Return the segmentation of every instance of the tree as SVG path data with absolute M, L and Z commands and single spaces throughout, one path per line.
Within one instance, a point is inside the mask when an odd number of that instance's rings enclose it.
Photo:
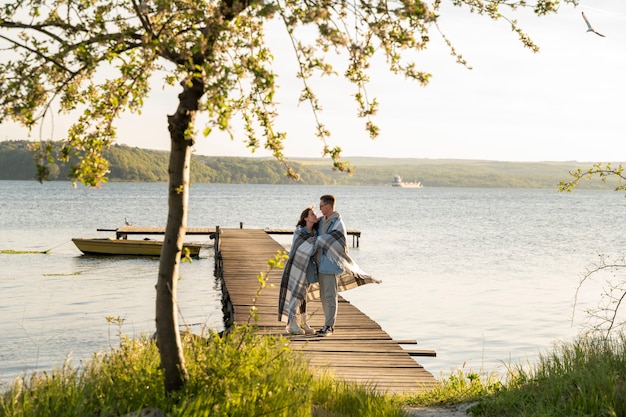
M 419 52 L 428 45 L 430 29 L 436 28 L 442 1 L 436 0 L 430 5 L 419 0 L 378 1 L 312 0 L 308 1 L 208 0 L 13 0 L 5 3 L 0 10 L 0 39 L 3 44 L 0 67 L 0 122 L 12 119 L 32 129 L 54 110 L 77 115 L 75 123 L 69 128 L 62 147 L 56 150 L 44 142 L 36 149 L 40 181 L 48 174 L 47 166 L 56 158 L 66 161 L 71 157 L 79 157 L 70 174 L 72 179 L 95 187 L 106 181 L 107 163 L 101 153 L 113 142 L 116 133 L 114 122 L 126 111 L 139 112 L 150 91 L 152 77 L 163 73 L 167 84 L 181 83 L 177 109 L 167 117 L 171 143 L 169 163 L 168 216 L 158 275 L 156 310 L 157 337 L 168 391 L 180 389 L 187 377 L 180 346 L 175 301 L 177 277 L 186 225 L 191 147 L 196 139 L 195 120 L 198 112 L 206 112 L 210 119 L 203 132 L 206 136 L 216 129 L 230 132 L 235 116 L 242 121 L 246 134 L 246 144 L 253 151 L 263 144 L 277 159 L 285 164 L 288 175 L 297 179 L 298 175 L 288 165 L 282 151 L 285 134 L 273 129 L 277 114 L 274 101 L 275 79 L 271 52 L 263 37 L 264 25 L 271 21 L 281 21 L 291 41 L 299 65 L 298 76 L 302 82 L 301 101 L 310 103 L 318 137 L 322 140 L 324 156 L 331 156 L 335 170 L 351 172 L 352 166 L 341 159 L 341 148 L 327 146 L 328 131 L 319 119 L 320 104 L 309 82 L 314 76 L 338 74 L 327 58 L 333 52 L 344 53 L 348 61 L 342 75 L 355 86 L 356 107 L 370 137 L 375 138 L 379 131 L 372 119 L 377 110 L 377 100 L 367 96 L 368 66 L 375 53 L 384 54 L 391 72 L 403 75 L 425 85 L 431 75 L 417 69 L 415 63 L 405 57 L 406 52 Z M 515 22 L 501 15 L 501 7 L 511 11 L 528 5 L 524 0 L 451 0 L 452 4 L 493 19 L 505 18 L 527 48 L 538 49 Z M 560 2 L 553 0 L 537 0 L 531 7 L 538 16 L 556 12 Z M 303 28 L 315 30 L 315 37 L 309 43 L 299 40 Z M 463 59 L 446 39 L 452 53 L 462 65 Z M 563 0 L 562 3 L 576 4 L 578 0 Z

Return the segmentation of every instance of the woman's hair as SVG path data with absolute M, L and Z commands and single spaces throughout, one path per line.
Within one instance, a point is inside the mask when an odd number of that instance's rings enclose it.
M 301 212 L 300 218 L 295 227 L 299 226 L 303 226 L 302 227 L 306 226 L 306 219 L 311 211 L 314 210 L 313 206 L 310 206 L 305 209 Z M 318 223 L 315 223 L 313 227 L 314 230 L 316 230 L 318 226 Z

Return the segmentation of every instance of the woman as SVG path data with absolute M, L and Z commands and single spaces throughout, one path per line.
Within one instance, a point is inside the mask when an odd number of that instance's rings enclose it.
M 318 219 L 312 206 L 305 209 L 301 214 L 294 233 L 293 241 L 289 256 L 284 268 L 281 283 L 279 296 L 278 315 L 279 321 L 287 321 L 288 324 L 286 328 L 289 333 L 294 335 L 315 334 L 314 330 L 307 324 L 306 309 L 306 294 L 309 281 L 314 281 L 317 274 L 317 269 L 314 259 L 317 223 Z M 302 327 L 298 324 L 297 317 L 299 311 L 302 319 Z

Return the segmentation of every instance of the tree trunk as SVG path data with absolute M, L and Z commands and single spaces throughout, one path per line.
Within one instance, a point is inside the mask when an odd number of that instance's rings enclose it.
M 186 230 L 188 195 L 189 165 L 191 152 L 189 146 L 172 141 L 170 157 L 168 201 L 168 216 L 160 262 L 157 286 L 156 307 L 156 318 L 157 340 L 162 366 L 165 372 L 165 388 L 167 392 L 179 390 L 188 378 L 183 356 L 178 323 L 176 295 L 182 249 Z
M 157 341 L 162 367 L 165 373 L 165 389 L 168 393 L 180 390 L 188 379 L 188 375 L 185 365 L 177 317 L 177 305 L 176 298 L 182 249 L 187 226 L 191 149 L 194 143 L 193 138 L 187 137 L 195 120 L 199 101 L 203 92 L 203 81 L 197 80 L 190 85 L 183 83 L 183 91 L 179 96 L 180 103 L 176 113 L 168 118 L 171 141 L 171 147 L 169 164 L 168 215 L 159 268 L 156 299 L 156 319 Z

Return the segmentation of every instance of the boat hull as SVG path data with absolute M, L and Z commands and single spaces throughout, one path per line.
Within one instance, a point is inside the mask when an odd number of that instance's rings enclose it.
M 159 257 L 161 252 L 162 242 L 154 240 L 141 240 L 101 238 L 85 239 L 87 238 L 73 238 L 72 240 L 78 249 L 85 254 L 94 255 L 118 255 L 141 256 L 154 256 Z M 194 257 L 198 257 L 202 245 L 185 243 L 183 247 L 189 249 L 189 256 Z
M 420 188 L 424 187 L 420 184 L 422 183 L 404 183 L 404 182 L 400 184 L 392 184 L 393 187 L 404 188 Z

